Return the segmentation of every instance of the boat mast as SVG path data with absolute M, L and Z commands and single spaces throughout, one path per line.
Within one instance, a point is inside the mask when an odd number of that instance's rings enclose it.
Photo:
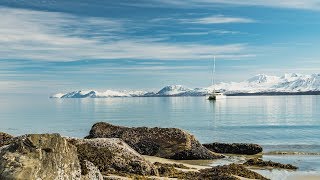
M 215 74 L 216 62 L 215 57 L 214 55 L 213 59 L 212 74 L 211 84 L 214 88 L 213 91 L 215 94 Z

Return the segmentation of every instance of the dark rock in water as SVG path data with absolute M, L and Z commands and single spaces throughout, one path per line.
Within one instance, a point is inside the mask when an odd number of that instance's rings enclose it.
M 214 142 L 216 143 L 207 144 L 203 144 L 203 146 L 214 152 L 219 153 L 233 154 L 237 154 L 254 155 L 260 153 L 264 150 L 263 149 L 260 145 L 256 144 L 235 143 L 231 144 L 225 143 L 220 143 Z
M 81 179 L 81 173 L 79 161 L 77 155 L 77 151 L 76 147 L 69 143 L 58 134 L 31 134 L 14 138 L 13 142 L 6 146 L 0 148 L 0 179 L 46 179 L 50 180 L 57 179 Z
M 213 159 L 222 158 L 225 156 L 218 154 L 214 153 L 210 151 L 203 146 L 196 140 L 194 136 L 182 130 L 175 128 L 149 128 L 145 127 L 131 128 L 119 126 L 115 126 L 104 122 L 100 122 L 93 125 L 92 129 L 90 131 L 90 135 L 85 138 L 120 138 L 126 142 L 130 146 L 138 152 L 144 155 L 148 155 L 161 157 L 165 158 L 181 160 L 204 159 Z
M 147 161 L 138 153 L 120 139 L 114 138 L 98 138 L 94 139 L 69 139 L 69 142 L 75 145 L 77 148 L 79 159 L 81 164 L 82 172 L 86 172 L 84 161 L 89 161 L 93 163 L 103 174 L 112 173 L 123 173 L 143 175 L 158 175 L 157 171 L 153 165 L 153 164 Z
M 14 137 L 6 133 L 0 132 L 0 147 L 6 145 L 10 144 L 10 143 L 12 139 Z
M 229 165 L 219 166 L 208 169 L 200 170 L 200 175 L 199 179 L 213 179 L 210 177 L 214 177 L 233 176 L 237 176 L 245 178 L 252 179 L 268 180 L 268 179 L 261 175 L 255 172 L 245 168 L 243 165 L 235 164 L 231 164 Z M 224 179 L 230 179 L 227 177 L 225 178 L 221 178 Z
M 181 179 L 199 179 L 222 180 L 239 180 L 241 179 L 237 177 L 239 177 L 251 179 L 257 179 L 266 180 L 268 179 L 264 177 L 257 173 L 247 169 L 242 165 L 237 164 L 233 164 L 204 169 L 199 171 L 182 171 L 177 169 L 176 165 L 156 163 L 155 165 L 158 167 L 160 176 Z
M 261 159 L 251 159 L 249 160 L 248 161 L 244 163 L 244 165 L 249 166 L 266 167 L 271 167 L 275 168 L 284 169 L 296 170 L 299 168 L 290 164 L 283 164 L 271 161 L 264 161 Z

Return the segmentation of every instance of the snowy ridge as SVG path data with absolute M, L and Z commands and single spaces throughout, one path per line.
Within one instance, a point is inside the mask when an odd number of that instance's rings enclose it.
M 235 94 L 244 93 L 248 94 L 253 93 L 278 93 L 276 92 L 285 93 L 314 92 L 320 91 L 320 74 L 304 75 L 294 73 L 290 74 L 286 74 L 280 77 L 276 76 L 270 76 L 263 74 L 259 74 L 245 81 L 239 82 L 221 83 L 215 84 L 215 89 L 230 95 Z M 194 88 L 196 89 L 187 88 L 181 85 L 171 85 L 163 88 L 157 92 L 137 91 L 121 91 L 107 90 L 103 92 L 93 91 L 95 90 L 85 91 L 75 91 L 67 93 L 59 93 L 51 96 L 51 98 L 97 98 L 120 97 L 139 97 L 162 96 L 203 96 L 208 94 L 214 90 L 214 86 L 209 87 L 205 88 Z
M 172 86 L 167 86 L 161 89 L 157 94 L 157 95 L 170 96 L 174 95 L 181 94 L 191 91 L 192 89 L 187 88 L 182 86 L 183 85 L 170 85 Z
M 149 92 L 141 91 L 121 91 L 107 90 L 103 92 L 93 91 L 95 90 L 91 90 L 89 91 L 75 91 L 64 94 L 63 93 L 59 93 L 52 96 L 50 97 L 53 98 L 99 98 L 116 97 L 128 97 L 143 96 Z
M 216 89 L 218 89 L 228 94 L 243 93 L 249 93 L 272 92 L 286 92 L 290 93 L 303 92 L 316 91 L 320 91 L 320 74 L 304 75 L 294 73 L 292 74 L 286 74 L 280 77 L 274 76 L 270 76 L 262 74 L 257 75 L 251 78 L 246 81 L 235 83 L 236 82 L 228 83 L 220 83 L 216 85 Z M 209 87 L 210 90 L 214 87 Z

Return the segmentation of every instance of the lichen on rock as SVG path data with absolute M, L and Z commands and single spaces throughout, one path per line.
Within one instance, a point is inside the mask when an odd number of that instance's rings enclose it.
M 80 179 L 81 175 L 80 165 L 78 160 L 76 147 L 66 141 L 67 140 L 58 134 L 30 134 L 14 138 L 10 144 L 0 149 L 0 179 L 44 179 L 48 180 L 59 179 Z
M 80 169 L 82 169 L 81 176 L 81 180 L 103 180 L 103 177 L 101 173 L 97 167 L 92 163 L 86 160 L 84 160 L 81 165 L 84 166 Z
M 84 165 L 83 165 L 85 161 L 89 161 L 93 163 L 103 174 L 114 173 L 123 173 L 143 175 L 158 175 L 157 171 L 154 166 L 150 162 L 146 161 L 143 157 L 124 142 L 120 139 L 114 138 L 97 138 L 95 139 L 69 139 L 69 142 L 73 144 L 77 147 L 78 156 L 80 161 L 83 172 L 85 172 Z
M 2 146 L 10 144 L 11 140 L 12 140 L 13 136 L 3 132 L 0 132 L 0 147 L 2 147 Z

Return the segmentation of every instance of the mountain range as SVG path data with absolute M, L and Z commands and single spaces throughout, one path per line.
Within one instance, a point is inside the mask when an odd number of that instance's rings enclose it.
M 241 82 L 230 82 L 226 83 L 224 82 L 215 84 L 215 85 L 204 88 L 188 88 L 181 85 L 174 85 L 166 86 L 157 92 L 139 91 L 133 91 L 121 90 L 123 91 L 108 90 L 101 92 L 92 90 L 86 91 L 75 91 L 67 93 L 60 93 L 52 95 L 51 98 L 96 98 L 119 97 L 141 97 L 164 96 L 204 96 L 210 94 L 214 89 L 221 92 L 225 93 L 227 95 L 246 95 L 269 94 L 309 94 L 316 93 L 320 92 L 320 74 L 305 75 L 294 73 L 286 74 L 282 76 L 271 76 L 263 74 L 259 74 Z

